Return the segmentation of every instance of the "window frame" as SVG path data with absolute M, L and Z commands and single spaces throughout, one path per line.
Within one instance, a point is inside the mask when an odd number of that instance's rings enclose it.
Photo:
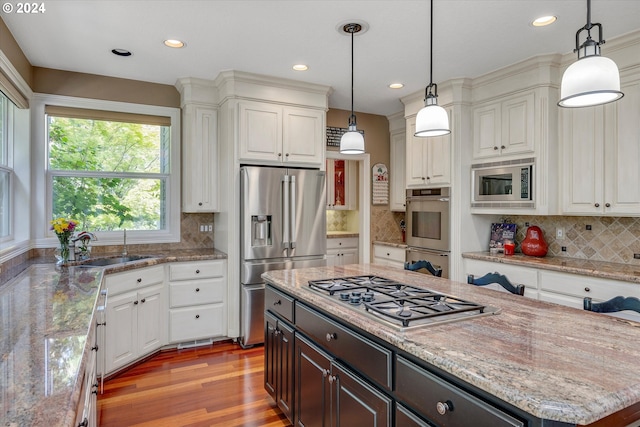
M 54 173 L 48 169 L 48 122 L 45 110 L 46 105 L 123 113 L 170 117 L 171 123 L 170 129 L 169 172 L 166 191 L 166 229 L 153 231 L 127 230 L 127 244 L 153 244 L 179 242 L 181 238 L 180 229 L 181 205 L 181 161 L 180 157 L 181 135 L 180 109 L 178 108 L 89 99 L 55 95 L 35 94 L 32 103 L 34 118 L 32 131 L 37 145 L 34 150 L 38 153 L 36 160 L 42 165 L 42 176 L 37 179 L 36 186 L 39 200 L 43 200 L 42 209 L 37 209 L 36 216 L 37 229 L 36 233 L 40 238 L 37 246 L 49 247 L 57 245 L 57 238 L 49 226 L 52 216 L 53 205 L 52 196 L 53 176 L 66 175 L 68 171 L 58 171 Z M 92 243 L 97 246 L 123 244 L 123 231 L 97 231 L 97 241 Z
M 5 237 L 0 235 L 0 243 L 5 243 L 15 240 L 14 232 L 16 211 L 15 207 L 14 190 L 15 175 L 13 159 L 14 141 L 14 115 L 16 106 L 8 96 L 0 92 L 1 97 L 0 100 L 7 108 L 0 108 L 0 114 L 4 114 L 3 121 L 4 124 L 0 133 L 0 143 L 3 147 L 3 151 L 5 154 L 5 161 L 0 157 L 0 171 L 8 174 L 8 213 L 9 217 L 8 224 L 8 233 Z

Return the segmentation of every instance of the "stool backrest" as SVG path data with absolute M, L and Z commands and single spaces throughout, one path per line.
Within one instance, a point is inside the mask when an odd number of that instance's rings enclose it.
M 508 280 L 506 276 L 502 275 L 497 272 L 493 273 L 488 273 L 481 277 L 477 278 L 473 275 L 468 275 L 467 280 L 468 283 L 473 285 L 480 286 L 484 286 L 495 283 L 499 284 L 503 288 L 509 292 L 513 294 L 520 295 L 524 295 L 525 287 L 523 284 L 514 285 Z
M 437 277 L 442 277 L 442 269 L 438 266 L 434 266 L 431 262 L 424 260 L 420 260 L 412 263 L 405 262 L 404 266 L 404 270 L 417 271 L 421 269 L 426 269 L 428 272 Z

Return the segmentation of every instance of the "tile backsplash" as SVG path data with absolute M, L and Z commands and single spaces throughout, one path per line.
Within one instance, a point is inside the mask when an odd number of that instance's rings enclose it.
M 371 241 L 383 241 L 393 243 L 402 243 L 402 235 L 399 222 L 405 218 L 405 212 L 391 212 L 388 206 L 372 206 L 371 211 Z
M 507 221 L 517 223 L 516 251 L 519 251 L 520 244 L 526 235 L 527 224 L 539 226 L 543 231 L 544 237 L 549 247 L 548 255 L 554 256 L 633 264 L 640 264 L 640 259 L 634 259 L 634 254 L 640 254 L 640 218 L 620 217 L 542 216 L 510 216 Z M 556 231 L 560 227 L 564 230 L 564 239 L 556 239 Z

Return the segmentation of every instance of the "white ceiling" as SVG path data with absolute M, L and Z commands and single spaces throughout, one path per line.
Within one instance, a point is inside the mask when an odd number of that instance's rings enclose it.
M 350 37 L 338 32 L 335 27 L 346 21 L 365 21 L 370 27 L 368 31 L 355 37 L 355 111 L 387 115 L 403 110 L 400 98 L 425 88 L 429 81 L 429 0 L 397 0 L 205 0 L 162 1 L 140 0 L 44 0 L 46 12 L 37 14 L 2 13 L 2 17 L 32 65 L 36 66 L 148 81 L 173 85 L 179 77 L 215 78 L 221 70 L 232 69 L 329 85 L 334 89 L 328 102 L 331 108 L 350 109 Z M 456 77 L 474 77 L 539 54 L 569 52 L 574 48 L 576 31 L 586 23 L 586 0 L 434 0 L 434 83 Z M 640 28 L 640 0 L 592 0 L 592 21 L 603 24 L 605 40 Z M 559 21 L 548 27 L 536 28 L 529 24 L 537 16 L 555 14 Z M 186 41 L 187 47 L 179 50 L 166 48 L 162 42 L 169 37 Z M 117 57 L 109 51 L 114 48 L 124 48 L 134 53 L 130 58 Z M 294 72 L 291 67 L 299 62 L 310 66 L 307 72 Z M 389 89 L 387 84 L 399 81 L 406 85 L 400 90 Z

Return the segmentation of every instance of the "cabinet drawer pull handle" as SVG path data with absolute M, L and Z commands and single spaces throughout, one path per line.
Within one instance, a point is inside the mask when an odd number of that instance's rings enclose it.
M 590 292 L 590 288 L 588 287 L 586 287 L 584 288 L 585 292 Z
M 275 306 L 283 304 L 282 303 L 280 299 L 276 301 L 272 304 Z
M 137 305 L 138 303 L 137 299 L 136 301 L 133 302 L 134 305 Z
M 86 418 L 84 418 L 82 422 L 78 424 L 78 427 L 87 427 L 88 425 L 88 419 Z
M 281 334 L 281 331 L 277 329 L 275 329 L 274 334 L 274 336 L 277 336 Z
M 145 303 L 146 301 L 146 300 L 144 297 L 141 301 L 141 303 Z
M 326 339 L 329 343 L 332 340 L 336 340 L 337 338 L 337 334 L 335 333 L 327 333 L 326 335 Z
M 601 205 L 599 203 L 595 203 L 595 207 L 599 207 Z
M 610 203 L 606 203 L 605 206 L 606 207 L 608 208 L 612 206 L 611 205 Z
M 505 149 L 506 148 L 503 144 L 501 147 L 501 149 Z
M 141 283 L 142 281 L 141 277 L 140 279 L 139 277 L 137 280 L 137 283 Z
M 200 272 L 200 270 L 198 269 L 194 272 L 197 274 L 201 273 Z
M 332 383 L 337 381 L 337 377 L 332 375 L 331 375 L 328 377 L 329 383 L 333 384 Z
M 289 153 L 286 153 L 285 156 L 288 157 L 289 157 Z
M 200 319 L 198 318 L 200 317 L 198 313 L 195 317 L 196 319 Z
M 498 150 L 498 147 L 496 146 L 493 147 L 494 150 Z
M 278 157 L 281 157 L 282 155 L 282 153 L 278 153 Z
M 90 349 L 93 351 L 98 351 L 99 348 L 98 345 L 96 345 Z
M 199 292 L 200 290 L 200 288 L 196 288 L 195 291 L 195 292 Z
M 449 401 L 443 402 L 437 402 L 436 407 L 437 412 L 441 415 L 445 415 L 448 412 L 453 411 L 453 407 L 452 402 L 448 400 Z
M 326 377 L 328 376 L 329 372 L 329 370 L 325 369 L 322 370 L 323 377 L 327 378 Z
M 385 254 L 388 256 L 390 256 L 390 253 Z
M 198 205 L 201 206 L 204 204 L 201 202 L 199 202 Z

